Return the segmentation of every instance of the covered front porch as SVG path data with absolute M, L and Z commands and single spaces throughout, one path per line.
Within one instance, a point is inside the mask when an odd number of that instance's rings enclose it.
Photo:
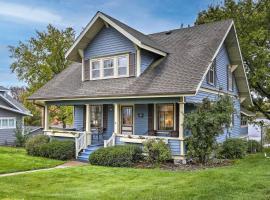
M 108 99 L 86 100 L 49 101 L 45 102 L 44 112 L 45 134 L 53 137 L 64 138 L 71 138 L 75 139 L 76 147 L 76 155 L 78 156 L 81 151 L 89 146 L 100 146 L 105 147 L 117 145 L 129 144 L 131 143 L 141 145 L 146 139 L 161 139 L 168 144 L 174 157 L 183 157 L 185 153 L 183 119 L 184 121 L 184 113 L 188 111 L 191 105 L 185 104 L 184 97 L 177 97 L 167 98 L 135 99 L 116 99 L 112 100 Z M 49 115 L 49 105 L 57 105 L 61 106 L 70 105 L 74 106 L 73 115 L 73 128 L 68 130 L 56 130 L 49 127 L 48 119 Z

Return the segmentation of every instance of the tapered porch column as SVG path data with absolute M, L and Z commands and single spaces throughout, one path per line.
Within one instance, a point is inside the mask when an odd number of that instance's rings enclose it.
M 184 97 L 180 97 L 179 106 L 179 138 L 181 141 L 181 156 L 184 156 L 185 152 L 184 154 L 184 128 L 183 122 L 184 124 L 184 105 L 185 107 Z
M 119 118 L 119 106 L 120 108 L 119 104 L 114 104 L 114 132 L 116 133 L 120 133 L 119 130 L 120 125 Z
M 44 128 L 43 126 L 44 130 L 44 131 L 48 131 L 49 129 L 49 114 L 48 105 L 45 105 L 44 108 L 44 113 L 43 111 L 44 117 Z
M 91 117 L 90 113 L 91 109 L 89 108 L 91 108 L 89 104 L 86 104 L 86 114 L 85 121 L 86 119 L 85 123 L 86 127 L 85 126 L 86 138 L 86 144 L 85 144 L 86 146 L 91 144 L 91 138 L 92 140 L 91 133 Z

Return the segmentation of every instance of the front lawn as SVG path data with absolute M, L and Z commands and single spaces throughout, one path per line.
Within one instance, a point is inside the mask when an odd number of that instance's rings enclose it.
M 23 148 L 5 147 L 1 147 L 0 145 L 0 174 L 7 173 L 22 171 L 37 169 L 53 167 L 64 163 L 65 162 L 61 161 L 37 157 L 28 156 Z
M 11 199 L 118 199 L 208 199 L 270 199 L 270 159 L 264 158 L 263 154 L 258 154 L 249 156 L 243 160 L 237 161 L 234 165 L 226 167 L 186 172 L 168 171 L 156 169 L 113 168 L 109 167 L 86 166 L 52 170 L 10 177 L 0 177 L 0 199 L 4 198 Z

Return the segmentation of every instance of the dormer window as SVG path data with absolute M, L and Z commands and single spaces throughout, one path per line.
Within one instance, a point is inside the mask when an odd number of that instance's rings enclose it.
M 104 79 L 112 78 L 127 77 L 129 76 L 129 69 L 128 65 L 129 61 L 129 56 L 130 55 L 126 54 L 124 55 L 112 56 L 93 59 L 90 60 L 90 78 L 91 80 Z

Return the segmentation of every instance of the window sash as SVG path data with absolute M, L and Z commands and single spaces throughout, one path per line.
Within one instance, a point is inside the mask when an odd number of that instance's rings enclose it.
M 228 89 L 229 91 L 233 91 L 233 79 L 231 70 L 231 66 L 229 64 L 227 68 L 228 74 Z
M 124 55 L 113 56 L 100 58 L 92 59 L 90 61 L 90 78 L 91 80 L 104 79 L 112 78 L 127 77 L 129 76 L 129 54 L 122 54 Z M 99 63 L 99 67 L 98 69 L 94 69 L 93 67 L 95 62 L 96 63 L 98 62 Z M 124 58 L 126 59 L 124 63 L 127 65 L 125 67 L 122 62 L 122 65 L 119 60 Z M 120 75 L 120 70 L 124 71 L 123 70 L 124 69 L 125 73 L 121 74 Z M 99 76 L 92 76 L 96 73 L 99 73 Z M 112 63 L 108 64 L 108 61 Z
M 207 77 L 207 82 L 212 85 L 216 84 L 215 83 L 215 75 L 216 61 L 214 60 L 208 72 Z
M 101 105 L 92 105 L 90 111 L 91 109 L 90 114 L 90 124 L 91 128 L 99 128 L 103 126 L 103 106 Z
M 157 118 L 158 130 L 163 131 L 169 131 L 174 130 L 175 116 L 174 111 L 175 113 L 174 104 L 157 104 Z
M 3 117 L 1 118 L 0 119 L 0 129 L 12 129 L 16 128 L 16 118 L 10 117 Z

